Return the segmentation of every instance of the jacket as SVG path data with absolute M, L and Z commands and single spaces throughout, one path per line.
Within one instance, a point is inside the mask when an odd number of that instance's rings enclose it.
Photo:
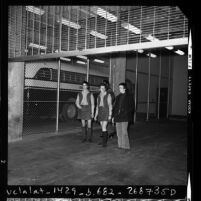
M 132 115 L 134 111 L 134 102 L 133 98 L 130 94 L 126 92 L 125 94 L 121 94 L 121 93 L 117 96 L 113 107 L 113 112 L 114 122 L 131 122 L 132 118 Z M 120 100 L 122 100 L 121 102 L 120 104 Z

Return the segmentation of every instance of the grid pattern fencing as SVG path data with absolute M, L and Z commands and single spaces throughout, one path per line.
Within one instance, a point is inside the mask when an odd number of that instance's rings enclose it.
M 9 6 L 9 15 L 8 17 L 9 27 L 8 56 L 10 58 L 24 56 L 40 55 L 65 51 L 86 50 L 93 48 L 109 47 L 123 45 L 166 40 L 184 38 L 188 37 L 188 20 L 179 8 L 175 6 L 42 6 Z

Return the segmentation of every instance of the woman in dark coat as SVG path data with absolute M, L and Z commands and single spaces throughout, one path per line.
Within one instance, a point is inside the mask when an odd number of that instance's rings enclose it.
M 134 107 L 134 103 L 133 99 L 130 94 L 126 91 L 126 84 L 124 83 L 120 83 L 119 85 L 119 89 L 120 93 L 116 98 L 115 103 L 113 109 L 113 120 L 116 124 L 116 128 L 118 140 L 118 148 L 121 148 L 126 150 L 127 152 L 130 148 L 130 145 L 128 135 L 128 124 L 131 120 L 132 118 L 132 114 Z

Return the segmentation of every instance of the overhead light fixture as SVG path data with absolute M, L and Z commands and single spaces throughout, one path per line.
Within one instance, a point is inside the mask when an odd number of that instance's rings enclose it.
M 30 47 L 41 49 L 46 50 L 48 48 L 46 46 L 38 45 L 39 44 L 30 43 L 29 46 Z
M 71 27 L 75 29 L 79 29 L 82 27 L 80 25 L 74 22 L 72 22 L 64 18 L 62 18 L 61 21 L 61 23 L 67 26 Z M 58 19 L 57 22 L 60 23 L 60 19 Z
M 150 34 L 144 38 L 147 38 L 145 39 L 152 41 L 152 42 L 154 41 L 158 41 L 160 40 Z
M 38 15 L 42 15 L 46 12 L 45 11 L 41 9 L 34 6 L 26 6 L 26 11 L 28 11 Z
M 169 50 L 171 50 L 175 48 L 172 46 L 167 46 L 169 47 L 164 47 Z
M 99 7 L 94 7 L 92 8 L 93 12 L 102 17 L 112 22 L 116 22 L 117 21 L 117 17 L 114 15 Z
M 76 57 L 87 60 L 87 57 L 86 56 L 85 56 L 80 55 Z
M 89 16 L 94 17 L 96 16 L 90 12 L 88 12 L 88 11 L 81 8 L 79 10 L 87 15 L 91 15 Z
M 55 51 L 55 53 L 63 53 L 68 51 L 64 51 L 60 50 L 60 52 L 57 48 Z
M 109 37 L 105 35 L 100 33 L 93 30 L 89 33 L 92 35 L 101 39 L 107 39 Z
M 71 61 L 71 59 L 70 58 L 60 57 L 60 60 L 65 61 Z
M 149 56 L 153 58 L 156 58 L 158 56 L 152 53 L 149 53 L 145 55 Z
M 180 55 L 184 55 L 186 53 L 182 52 L 184 51 L 178 50 L 174 52 Z
M 94 58 L 94 62 L 100 63 L 104 63 L 104 61 L 103 60 L 95 59 Z
M 81 61 L 77 60 L 79 61 L 76 61 L 76 63 L 81 64 L 87 64 L 85 62 Z
M 143 53 L 145 51 L 142 49 L 138 49 L 140 50 L 135 49 L 137 50 L 133 50 L 140 53 Z
M 141 49 L 138 50 L 139 53 L 143 53 L 145 51 Z
M 126 22 L 125 22 L 121 24 L 122 27 L 129 30 L 130 31 L 136 34 L 141 34 L 142 31 L 136 27 Z

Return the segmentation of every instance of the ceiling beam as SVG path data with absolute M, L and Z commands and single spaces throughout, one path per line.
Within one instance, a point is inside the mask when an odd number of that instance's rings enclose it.
M 135 50 L 142 49 L 154 49 L 169 46 L 174 46 L 187 45 L 188 43 L 188 39 L 187 37 L 185 38 L 173 39 L 158 41 L 150 42 L 146 42 L 134 44 L 130 44 L 122 45 L 107 47 L 96 48 L 79 51 L 78 50 L 74 51 L 64 51 L 56 53 L 51 53 L 44 55 L 27 56 L 11 58 L 8 59 L 8 62 L 15 62 L 30 61 L 48 59 L 55 59 L 61 57 L 73 57 L 81 55 L 89 55 L 106 54 L 122 52 Z

